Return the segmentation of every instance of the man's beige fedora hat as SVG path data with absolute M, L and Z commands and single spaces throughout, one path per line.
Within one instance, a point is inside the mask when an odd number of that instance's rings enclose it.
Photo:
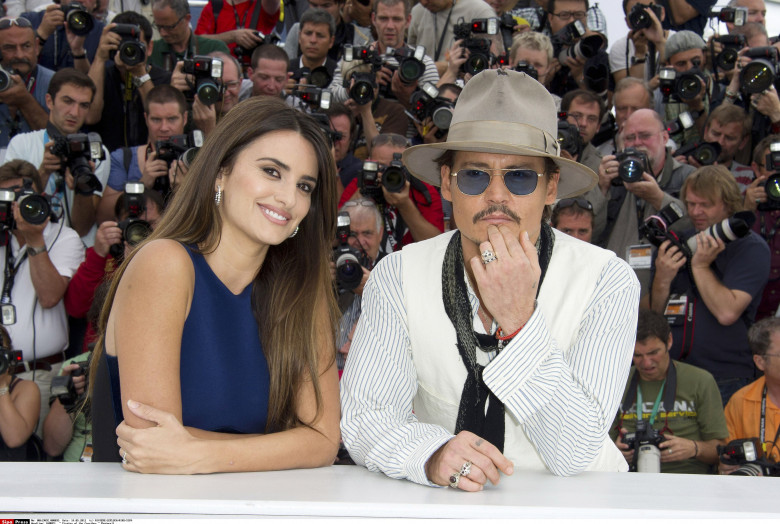
M 403 152 L 403 161 L 408 170 L 419 179 L 436 186 L 440 186 L 440 169 L 435 160 L 446 150 L 547 157 L 551 158 L 559 167 L 560 177 L 557 194 L 559 199 L 580 195 L 595 187 L 598 181 L 597 175 L 590 169 L 581 164 L 560 157 L 560 146 L 557 140 L 558 117 L 553 98 L 543 86 L 526 74 L 510 70 L 485 70 L 472 78 L 466 85 L 456 103 L 446 143 L 413 146 Z

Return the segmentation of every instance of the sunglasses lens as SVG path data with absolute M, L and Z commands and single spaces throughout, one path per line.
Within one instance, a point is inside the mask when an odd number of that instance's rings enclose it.
M 490 183 L 490 175 L 484 171 L 473 169 L 464 169 L 457 172 L 457 182 L 459 190 L 464 194 L 474 196 L 483 193 Z
M 510 192 L 519 196 L 531 194 L 535 190 L 537 185 L 538 175 L 535 171 L 522 169 L 524 170 L 515 170 L 507 172 L 504 176 L 505 183 Z

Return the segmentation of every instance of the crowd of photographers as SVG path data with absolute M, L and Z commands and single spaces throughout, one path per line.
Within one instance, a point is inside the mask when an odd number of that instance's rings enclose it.
M 549 90 L 558 106 L 561 153 L 598 173 L 598 185 L 583 196 L 559 201 L 551 213 L 554 228 L 613 251 L 635 269 L 644 291 L 632 375 L 611 435 L 635 470 L 703 473 L 715 471 L 776 474 L 780 414 L 780 322 L 773 319 L 780 305 L 780 154 L 780 44 L 766 32 L 764 0 L 732 0 L 728 7 L 714 8 L 715 0 L 622 0 L 628 36 L 608 43 L 605 17 L 598 4 L 583 0 L 315 0 L 280 4 L 279 0 L 210 0 L 195 21 L 186 0 L 8 1 L 0 26 L 0 217 L 4 266 L 0 313 L 6 333 L 0 353 L 0 453 L 9 458 L 91 460 L 89 409 L 82 401 L 96 307 L 106 278 L 128 250 L 149 234 L 209 133 L 239 101 L 256 96 L 275 96 L 316 119 L 332 143 L 342 192 L 332 268 L 342 314 L 337 346 L 342 367 L 361 309 L 361 291 L 373 267 L 383 256 L 457 226 L 437 188 L 409 176 L 400 155 L 410 144 L 444 142 L 462 85 L 485 68 L 512 68 L 534 77 Z

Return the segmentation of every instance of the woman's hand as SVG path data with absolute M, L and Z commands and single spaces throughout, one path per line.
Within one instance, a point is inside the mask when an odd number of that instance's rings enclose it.
M 157 426 L 143 429 L 132 428 L 123 421 L 116 429 L 117 441 L 120 448 L 120 455 L 123 459 L 123 468 L 128 471 L 144 473 L 173 474 L 186 474 L 199 473 L 194 460 L 197 455 L 193 450 L 199 440 L 191 435 L 173 414 L 130 400 L 126 404 L 133 414 L 140 418 L 157 424 Z

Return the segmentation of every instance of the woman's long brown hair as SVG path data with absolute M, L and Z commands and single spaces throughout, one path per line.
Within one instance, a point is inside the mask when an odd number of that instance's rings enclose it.
M 202 253 L 212 252 L 219 245 L 222 222 L 214 198 L 214 189 L 219 172 L 230 173 L 238 156 L 251 142 L 270 132 L 288 130 L 297 132 L 312 145 L 316 153 L 319 177 L 311 199 L 311 208 L 301 223 L 298 234 L 276 246 L 270 246 L 263 264 L 253 282 L 252 305 L 270 372 L 270 389 L 266 432 L 275 432 L 313 423 L 298 419 L 296 412 L 300 391 L 306 382 L 311 382 L 316 396 L 316 417 L 321 416 L 322 404 L 319 376 L 323 369 L 319 349 L 324 343 L 333 347 L 337 312 L 328 264 L 337 211 L 336 169 L 330 146 L 320 125 L 310 117 L 285 105 L 281 100 L 268 97 L 254 97 L 239 104 L 229 112 L 206 141 L 153 233 L 129 255 L 115 273 L 99 319 L 99 338 L 95 348 L 90 371 L 90 394 L 105 345 L 106 329 L 113 301 L 121 278 L 134 255 L 147 242 L 162 238 L 176 240 L 185 245 L 194 245 Z M 326 325 L 330 332 L 322 333 Z

